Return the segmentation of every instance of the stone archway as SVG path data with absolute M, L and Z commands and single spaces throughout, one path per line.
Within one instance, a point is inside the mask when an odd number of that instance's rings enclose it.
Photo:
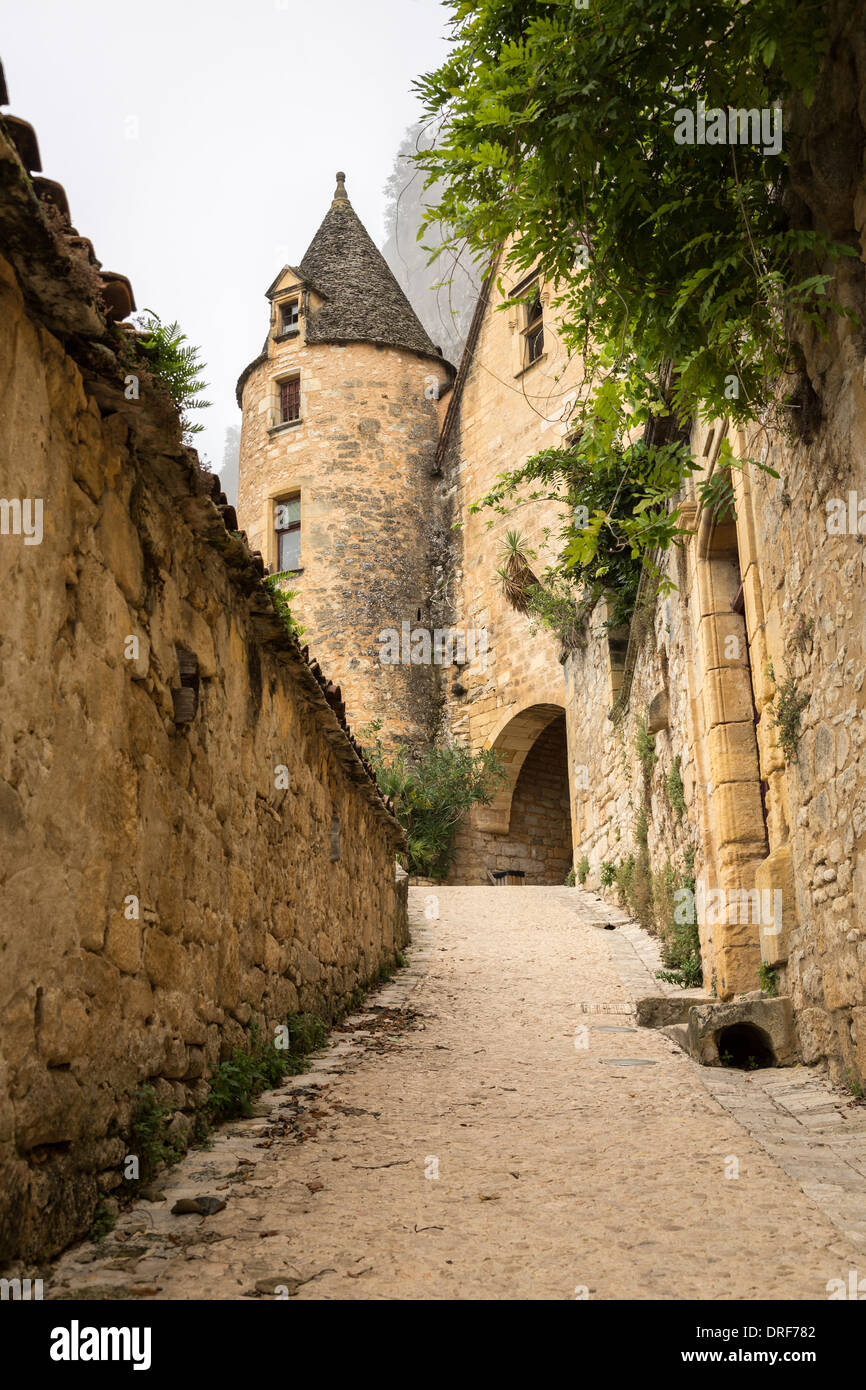
M 489 883 L 489 874 L 511 870 L 525 874 L 525 885 L 562 884 L 571 865 L 572 845 L 565 710 L 562 705 L 536 704 L 505 716 L 486 744 L 501 756 L 508 776 L 490 806 L 477 806 L 457 836 L 457 854 L 450 882 Z

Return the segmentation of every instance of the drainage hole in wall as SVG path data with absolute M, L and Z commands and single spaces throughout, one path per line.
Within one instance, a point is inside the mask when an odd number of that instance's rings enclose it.
M 739 1023 L 719 1031 L 716 1041 L 720 1060 L 723 1066 L 746 1070 L 754 1070 L 776 1066 L 776 1060 L 768 1036 L 756 1026 L 745 1023 Z

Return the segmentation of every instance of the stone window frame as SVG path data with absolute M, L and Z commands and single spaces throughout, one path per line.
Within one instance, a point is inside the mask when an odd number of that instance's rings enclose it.
M 515 378 L 521 377 L 546 360 L 548 354 L 544 347 L 545 337 L 549 327 L 546 322 L 547 297 L 540 271 L 534 271 L 518 283 L 509 296 L 518 312 L 516 341 L 517 345 Z M 531 340 L 540 332 L 542 336 L 541 351 L 531 361 L 529 356 Z M 530 319 L 531 303 L 527 302 L 529 293 L 534 287 L 535 293 L 532 303 L 537 301 L 540 312 Z
M 303 373 L 300 368 L 289 368 L 276 373 L 271 380 L 271 395 L 269 415 L 272 422 L 268 428 L 268 434 L 272 435 L 285 431 L 299 428 L 305 421 L 306 396 Z M 299 384 L 299 415 L 296 420 L 282 421 L 280 417 L 280 406 L 281 388 L 286 382 L 297 380 Z
M 297 487 L 285 488 L 268 498 L 267 507 L 268 563 L 271 575 L 296 575 L 303 572 L 304 505 L 303 488 Z M 298 501 L 298 521 L 297 526 L 299 538 L 298 565 L 291 569 L 283 570 L 278 569 L 279 553 L 278 532 L 276 526 L 276 510 L 279 505 L 294 501 Z

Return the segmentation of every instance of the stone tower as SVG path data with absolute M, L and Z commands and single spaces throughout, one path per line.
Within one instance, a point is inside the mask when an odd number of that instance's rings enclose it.
M 443 401 L 455 373 L 434 346 L 349 201 L 340 172 L 332 204 L 299 266 L 284 266 L 266 293 L 271 319 L 262 353 L 241 374 L 236 393 L 243 412 L 238 499 L 239 524 L 284 589 L 295 592 L 290 605 L 315 656 L 342 690 L 349 719 L 356 727 L 381 718 L 386 741 L 427 742 L 435 703 L 435 672 L 430 665 L 383 659 L 384 633 L 430 624 L 435 456 Z

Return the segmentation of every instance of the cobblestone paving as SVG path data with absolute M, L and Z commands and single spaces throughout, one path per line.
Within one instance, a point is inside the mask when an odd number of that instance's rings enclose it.
M 102 1245 L 81 1244 L 61 1258 L 47 1284 L 46 1297 L 267 1298 L 328 1299 L 827 1298 L 826 1283 L 866 1264 L 861 1201 L 866 1117 L 804 1068 L 744 1075 L 699 1068 L 662 1033 L 633 1027 L 632 1002 L 653 980 L 654 944 L 630 923 L 605 931 L 611 912 L 602 902 L 571 888 L 476 888 L 437 889 L 440 919 L 427 923 L 422 911 L 432 889 L 412 890 L 413 938 L 409 968 L 376 994 L 316 1058 L 311 1072 L 262 1098 L 255 1118 L 223 1127 L 210 1150 L 194 1151 L 158 1181 L 166 1200 L 134 1205 Z M 170 1214 L 177 1198 L 204 1195 L 225 1199 L 226 1207 L 212 1216 Z

